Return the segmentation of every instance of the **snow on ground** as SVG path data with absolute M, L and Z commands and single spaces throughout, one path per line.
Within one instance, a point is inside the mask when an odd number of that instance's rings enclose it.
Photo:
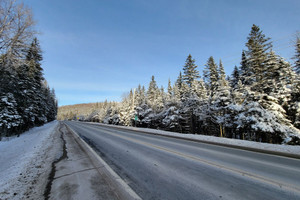
M 0 142 L 0 199 L 44 199 L 43 195 L 47 181 L 48 175 L 51 169 L 51 164 L 57 155 L 61 143 L 57 129 L 59 123 L 55 121 L 40 127 L 36 127 L 20 135 L 19 137 L 7 138 Z
M 144 132 L 155 134 L 163 135 L 172 136 L 183 138 L 185 138 L 202 141 L 212 142 L 221 144 L 225 144 L 243 147 L 247 147 L 252 148 L 263 150 L 278 152 L 293 154 L 300 155 L 300 146 L 283 145 L 277 144 L 273 144 L 263 143 L 251 141 L 235 139 L 227 138 L 223 138 L 219 137 L 202 135 L 188 134 L 184 134 L 166 131 L 153 129 L 146 128 L 128 127 L 103 124 L 101 125 L 112 126 L 132 130 L 138 130 Z

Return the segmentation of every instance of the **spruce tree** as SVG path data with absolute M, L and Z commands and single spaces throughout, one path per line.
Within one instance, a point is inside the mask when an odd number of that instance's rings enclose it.
M 240 74 L 239 70 L 237 66 L 235 66 L 230 79 L 230 83 L 232 88 L 237 88 L 238 84 L 238 83 L 240 80 Z
M 191 54 L 189 54 L 186 60 L 185 64 L 183 68 L 183 79 L 189 87 L 191 87 L 194 80 L 196 80 L 201 77 L 200 76 L 199 73 L 197 69 L 197 65 L 195 64 L 195 60 L 193 59 L 192 58 Z
M 250 67 L 249 64 L 248 60 L 246 56 L 245 51 L 242 52 L 240 67 L 240 78 L 242 82 L 245 86 L 251 86 L 254 81 L 253 72 Z
M 299 76 L 300 74 L 300 37 L 297 37 L 295 47 L 296 52 L 294 57 L 293 58 L 295 59 L 295 63 L 294 67 L 295 71 Z
M 173 90 L 170 79 L 168 81 L 167 95 L 166 99 L 167 97 L 167 101 L 170 101 L 172 98 L 173 94 Z
M 149 106 L 150 104 L 150 106 L 155 112 L 159 110 L 160 105 L 156 104 L 159 102 L 157 102 L 159 97 L 160 97 L 160 91 L 155 80 L 155 78 L 156 77 L 152 76 L 151 81 L 150 81 L 147 93 L 147 102 Z
M 43 75 L 43 70 L 41 66 L 41 61 L 43 60 L 41 47 L 37 38 L 34 38 L 27 52 L 26 59 L 34 79 L 37 85 L 37 86 L 41 86 L 42 81 L 44 80 Z
M 178 94 L 180 95 L 180 100 L 183 101 L 184 101 L 184 100 L 186 97 L 186 95 L 189 90 L 187 85 L 184 81 L 181 71 L 180 72 L 175 84 L 178 90 Z
M 220 134 L 218 134 L 222 137 L 226 136 L 225 129 L 225 127 L 230 127 L 228 126 L 232 123 L 231 122 L 227 120 L 231 119 L 229 117 L 228 106 L 231 102 L 231 98 L 230 89 L 229 85 L 226 79 L 226 75 L 225 74 L 224 69 L 220 63 L 219 69 L 220 77 L 218 81 L 218 86 L 212 94 L 209 101 L 211 120 L 212 118 L 213 122 L 218 124 L 220 129 Z
M 37 125 L 41 125 L 47 121 L 45 114 L 46 106 L 45 101 L 46 97 L 45 96 L 45 92 L 42 91 L 45 89 L 42 84 L 44 79 L 43 74 L 43 70 L 41 66 L 42 57 L 42 53 L 41 48 L 37 39 L 38 38 L 34 38 L 34 39 L 31 44 L 31 45 L 27 51 L 26 60 L 26 64 L 28 65 L 29 69 L 29 73 L 31 78 L 32 84 L 32 89 L 34 90 L 34 94 L 32 100 L 31 100 L 33 104 L 32 108 L 33 108 L 32 112 L 34 113 L 34 123 Z
M 223 79 L 225 80 L 226 78 L 226 76 L 222 61 L 220 58 L 218 71 L 220 79 L 220 80 Z
M 211 55 L 208 60 L 206 65 L 205 66 L 204 73 L 204 77 L 207 83 L 211 93 L 212 95 L 214 92 L 218 87 L 218 82 L 219 78 L 218 67 L 214 60 L 214 59 Z
M 266 38 L 266 37 L 262 32 L 258 26 L 254 25 L 253 25 L 251 29 L 251 31 L 248 37 L 247 36 L 248 42 L 247 40 L 246 46 L 248 50 L 244 52 L 247 57 L 247 64 L 249 65 L 250 69 L 253 73 L 253 78 L 255 82 L 255 84 L 253 88 L 255 90 L 259 90 L 262 85 L 262 80 L 265 74 L 266 67 L 265 63 L 268 57 L 268 50 L 273 47 L 271 42 L 269 42 L 270 38 Z

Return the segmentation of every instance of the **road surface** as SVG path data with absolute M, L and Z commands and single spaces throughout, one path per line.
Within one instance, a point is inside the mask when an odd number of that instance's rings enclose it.
M 65 122 L 68 126 L 79 134 L 85 141 L 89 143 L 92 147 L 139 196 L 144 199 L 168 199 L 172 200 L 179 199 L 231 199 L 273 199 L 300 199 L 300 159 L 295 159 L 253 152 L 225 147 L 155 135 L 147 134 L 134 131 L 117 129 L 103 126 L 96 124 L 91 124 L 71 121 L 73 122 Z

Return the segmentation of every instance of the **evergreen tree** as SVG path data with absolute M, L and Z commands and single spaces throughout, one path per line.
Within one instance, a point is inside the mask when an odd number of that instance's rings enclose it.
M 219 65 L 218 72 L 220 80 L 223 80 L 221 79 L 225 80 L 226 78 L 226 76 L 222 61 L 220 59 Z
M 209 101 L 210 111 L 209 111 L 213 122 L 219 125 L 220 130 L 220 134 L 218 134 L 222 137 L 226 136 L 225 131 L 225 127 L 227 126 L 228 127 L 231 123 L 229 120 L 229 114 L 227 110 L 228 106 L 231 102 L 231 97 L 229 84 L 225 78 L 226 78 L 224 70 L 221 66 L 219 70 L 221 75 L 219 81 L 218 86 L 212 95 Z
M 295 49 L 296 47 L 296 52 L 294 57 L 293 57 L 295 60 L 295 64 L 294 68 L 296 73 L 299 75 L 300 73 L 300 37 L 297 37 L 296 42 Z
M 261 83 L 259 87 L 258 86 L 258 91 L 265 94 L 269 95 L 275 91 L 276 89 L 276 80 L 274 80 L 278 77 L 279 73 L 278 71 L 279 67 L 277 55 L 276 55 L 272 50 L 267 56 L 265 63 L 265 70 L 264 75 L 261 79 Z
M 30 47 L 27 52 L 26 59 L 27 62 L 29 66 L 30 70 L 37 85 L 38 86 L 40 87 L 43 80 L 44 80 L 43 75 L 43 70 L 41 66 L 41 61 L 43 60 L 41 47 L 37 38 L 34 38 L 33 42 L 32 42 Z
M 196 80 L 201 77 L 200 76 L 199 73 L 197 69 L 197 65 L 195 65 L 195 60 L 193 59 L 192 58 L 191 54 L 189 54 L 186 60 L 185 64 L 183 68 L 183 74 L 184 72 L 183 79 L 189 87 L 191 87 L 194 80 Z
M 31 44 L 27 51 L 23 51 L 24 55 L 19 57 L 26 58 L 24 59 L 20 59 L 16 63 L 16 56 L 13 61 L 10 61 L 10 56 L 2 56 L 0 60 L 0 81 L 1 85 L 0 89 L 1 105 L 1 115 L 4 121 L 11 123 L 5 125 L 5 130 L 7 135 L 19 133 L 37 125 L 41 125 L 48 121 L 52 121 L 56 118 L 57 104 L 54 92 L 50 90 L 43 76 L 41 64 L 42 58 L 41 50 L 37 39 L 35 38 Z M 14 128 L 7 128 L 12 127 Z
M 212 96 L 214 92 L 217 89 L 218 85 L 219 76 L 217 64 L 215 62 L 213 57 L 211 56 L 208 60 L 206 66 L 205 64 L 204 77 L 207 83 L 211 93 Z
M 296 128 L 300 129 L 300 75 L 298 75 L 298 79 L 296 79 L 296 80 L 292 86 L 291 91 L 291 98 L 288 103 L 288 114 L 289 118 L 293 124 Z
M 251 31 L 248 37 L 247 36 L 248 42 L 245 44 L 248 49 L 245 53 L 247 57 L 247 63 L 249 66 L 251 71 L 253 72 L 255 84 L 253 88 L 251 89 L 257 90 L 255 91 L 260 90 L 260 88 L 262 85 L 262 80 L 265 74 L 266 67 L 265 63 L 268 57 L 268 51 L 272 46 L 271 42 L 269 42 L 270 38 L 266 38 L 266 37 L 262 32 L 258 26 L 254 25 L 253 25 L 251 29 Z
M 163 99 L 162 95 L 163 95 L 159 89 L 155 80 L 154 76 L 152 76 L 147 93 L 147 104 L 152 108 L 154 112 L 159 112 L 163 105 Z
M 172 90 L 173 88 L 172 92 L 173 94 L 172 98 L 173 97 L 171 101 L 173 103 L 179 104 L 180 101 L 181 103 L 181 97 L 180 90 L 177 84 L 174 84 Z
M 147 101 L 149 105 L 153 105 L 154 102 L 157 97 L 158 91 L 158 87 L 154 76 L 152 76 L 151 79 L 151 81 L 150 81 L 147 93 Z
M 234 69 L 233 73 L 232 73 L 230 81 L 232 89 L 233 88 L 234 88 L 238 87 L 238 83 L 240 80 L 240 74 L 239 70 L 237 66 L 235 66 Z
M 242 52 L 240 71 L 240 78 L 242 82 L 245 86 L 251 86 L 254 81 L 253 71 L 251 69 L 249 65 L 248 60 L 246 56 L 245 51 Z
M 168 81 L 167 95 L 166 99 L 168 100 L 166 101 L 171 101 L 173 94 L 173 90 L 170 79 Z
M 189 91 L 188 87 L 184 81 L 183 78 L 181 71 L 180 72 L 175 84 L 177 88 L 175 89 L 178 89 L 178 93 L 180 96 L 180 100 L 183 101 L 186 97 L 187 92 Z
M 42 91 L 46 89 L 47 88 L 43 88 L 43 82 L 42 82 L 44 79 L 41 65 L 42 57 L 42 52 L 38 41 L 35 37 L 30 47 L 27 52 L 26 61 L 27 66 L 28 64 L 30 76 L 33 78 L 31 80 L 32 84 L 30 88 L 34 90 L 34 95 L 31 101 L 32 101 L 33 105 L 32 106 L 33 110 L 32 111 L 34 114 L 34 123 L 38 125 L 42 125 L 43 123 L 47 122 L 46 114 L 45 113 L 46 107 L 45 100 L 46 102 L 45 92 Z
M 228 86 L 228 81 L 226 80 L 226 76 L 224 68 L 221 59 L 220 61 L 219 68 L 218 68 L 219 84 L 221 86 Z
M 3 136 L 10 136 L 11 133 L 15 132 L 19 133 L 19 132 L 18 128 L 23 124 L 22 118 L 19 114 L 17 108 L 17 102 L 16 102 L 13 94 L 12 93 L 8 93 L 4 96 L 0 96 L 0 141 Z
M 133 92 L 134 91 L 130 90 L 130 93 L 127 95 L 123 97 L 123 99 L 121 103 L 120 112 L 120 123 L 126 126 L 132 126 L 134 118 L 135 113 L 134 106 Z M 107 116 L 107 113 L 106 114 Z

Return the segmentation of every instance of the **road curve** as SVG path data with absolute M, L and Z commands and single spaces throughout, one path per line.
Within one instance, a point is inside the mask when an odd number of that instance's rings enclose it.
M 144 199 L 168 199 L 172 200 L 179 199 L 249 199 L 300 199 L 300 159 L 295 159 L 259 153 L 219 146 L 155 135 L 140 133 L 135 131 L 116 129 L 95 124 L 91 124 L 71 121 L 73 122 L 65 122 L 68 126 L 80 135 L 85 141 L 89 143 L 92 147 L 137 194 Z

